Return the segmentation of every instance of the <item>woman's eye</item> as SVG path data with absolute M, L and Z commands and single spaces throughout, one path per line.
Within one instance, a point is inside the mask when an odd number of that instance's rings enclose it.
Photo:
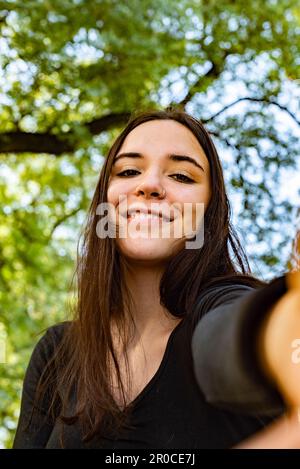
M 175 174 L 173 174 L 172 177 L 176 177 L 178 181 L 186 183 L 193 183 L 194 181 L 194 180 L 183 174 L 177 173 Z
M 124 177 L 129 177 L 133 175 L 135 174 L 129 174 L 129 175 L 125 173 L 133 172 L 134 173 L 140 173 L 136 170 L 130 169 L 126 169 L 128 170 L 125 170 L 117 174 L 117 176 Z
M 176 179 L 174 180 L 176 180 L 183 183 L 193 183 L 194 181 L 194 180 L 185 175 L 180 173 L 177 173 L 170 176 Z M 132 169 L 127 169 L 117 174 L 117 176 L 122 177 L 129 177 L 137 175 L 135 174 L 140 174 L 140 172 L 136 170 Z

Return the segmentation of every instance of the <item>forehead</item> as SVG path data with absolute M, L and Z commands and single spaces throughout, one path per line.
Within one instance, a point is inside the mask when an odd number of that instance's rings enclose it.
M 182 124 L 175 120 L 154 120 L 147 122 L 141 124 L 132 130 L 126 137 L 119 151 L 127 151 L 143 153 L 148 157 L 155 153 L 156 157 L 165 155 L 169 153 L 180 153 L 189 155 L 194 157 L 208 166 L 208 161 L 203 149 L 192 131 Z

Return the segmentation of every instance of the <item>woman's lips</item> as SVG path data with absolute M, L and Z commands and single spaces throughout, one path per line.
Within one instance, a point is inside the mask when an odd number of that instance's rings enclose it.
M 129 222 L 135 220 L 139 222 L 140 223 L 148 223 L 149 221 L 159 223 L 163 222 L 167 223 L 171 223 L 172 221 L 173 220 L 168 220 L 164 217 L 159 215 L 153 214 L 139 213 L 135 213 L 133 214 L 129 214 L 128 213 L 127 218 Z

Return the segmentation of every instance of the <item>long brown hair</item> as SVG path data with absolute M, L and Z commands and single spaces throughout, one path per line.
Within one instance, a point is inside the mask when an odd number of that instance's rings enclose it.
M 186 317 L 190 314 L 197 299 L 208 286 L 217 283 L 235 282 L 256 287 L 261 287 L 265 283 L 252 276 L 246 255 L 230 222 L 230 207 L 225 188 L 222 168 L 217 152 L 209 134 L 199 120 L 182 111 L 174 109 L 168 109 L 164 111 L 149 111 L 134 115 L 112 145 L 102 169 L 90 207 L 77 262 L 77 287 L 78 295 L 74 320 L 69 323 L 53 359 L 56 364 L 55 384 L 52 394 L 52 410 L 55 402 L 59 399 L 60 419 L 66 424 L 71 424 L 78 420 L 82 428 L 84 441 L 88 441 L 100 431 L 105 416 L 116 430 L 126 423 L 126 418 L 131 408 L 125 405 L 125 394 L 112 337 L 111 324 L 112 318 L 116 324 L 126 352 L 126 342 L 128 338 L 125 333 L 124 304 L 130 309 L 130 293 L 126 290 L 122 277 L 121 260 L 114 238 L 99 238 L 96 233 L 96 226 L 99 219 L 96 210 L 99 203 L 107 202 L 108 183 L 114 159 L 126 137 L 134 128 L 148 121 L 160 119 L 169 119 L 177 121 L 188 128 L 196 136 L 208 159 L 210 167 L 212 196 L 205 213 L 204 246 L 200 249 L 183 249 L 170 260 L 161 279 L 160 288 L 161 303 L 175 317 Z M 123 411 L 116 403 L 111 392 L 111 363 L 114 367 L 124 402 Z M 43 375 L 49 386 L 49 371 L 54 368 L 52 360 Z M 75 407 L 70 412 L 70 398 L 76 393 Z

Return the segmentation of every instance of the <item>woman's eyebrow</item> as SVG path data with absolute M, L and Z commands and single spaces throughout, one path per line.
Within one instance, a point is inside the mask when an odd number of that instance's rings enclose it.
M 185 161 L 190 163 L 201 169 L 204 173 L 205 172 L 203 167 L 194 159 L 191 157 L 185 155 L 171 154 L 170 153 L 169 158 L 170 159 L 174 161 Z M 129 158 L 127 157 L 134 158 L 144 158 L 144 157 L 141 153 L 135 152 L 123 152 L 125 153 L 121 153 L 116 156 L 113 162 L 113 166 L 119 159 L 124 158 Z

